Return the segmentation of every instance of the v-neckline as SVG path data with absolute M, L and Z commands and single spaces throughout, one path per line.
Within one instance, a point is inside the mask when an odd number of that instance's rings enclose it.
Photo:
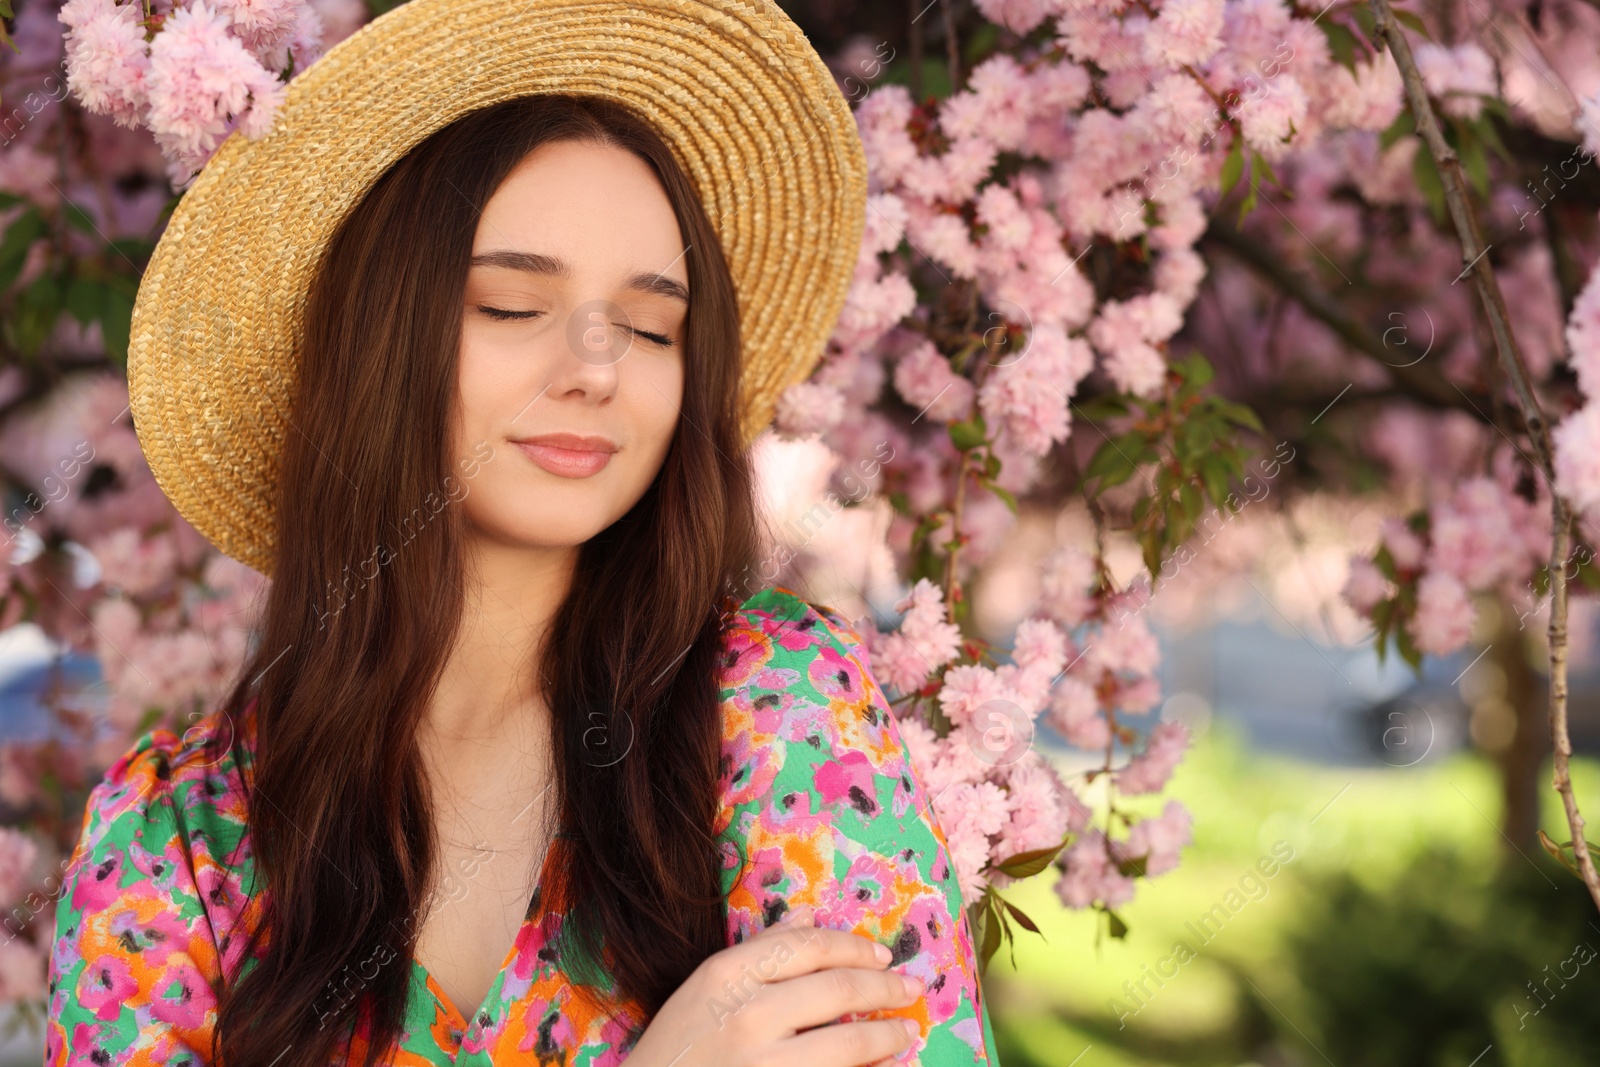
M 548 909 L 540 899 L 557 851 L 557 842 L 566 834 L 559 829 L 547 845 L 540 872 L 521 922 L 483 999 L 470 1016 L 463 1015 L 443 987 L 414 953 L 411 959 L 413 975 L 448 1017 L 452 1030 L 456 1032 L 458 1049 L 488 1006 L 496 1000 L 505 983 L 507 974 L 517 959 L 529 927 L 537 922 L 542 922 Z M 536 901 L 540 902 L 539 915 L 534 914 Z

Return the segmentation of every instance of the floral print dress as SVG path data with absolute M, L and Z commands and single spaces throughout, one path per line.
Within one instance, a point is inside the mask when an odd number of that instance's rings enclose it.
M 722 802 L 715 830 L 723 854 L 728 944 L 747 939 L 798 904 L 813 906 L 817 925 L 860 932 L 892 948 L 894 970 L 923 979 L 925 994 L 912 1005 L 883 1013 L 912 1017 L 922 1033 L 902 1059 L 934 1067 L 996 1063 L 990 1022 L 977 979 L 974 948 L 945 838 L 855 629 L 835 611 L 773 586 L 737 607 L 719 666 L 724 724 Z M 247 896 L 253 871 L 243 801 L 232 756 L 208 762 L 201 741 L 230 725 L 215 711 L 181 738 L 166 729 L 145 733 L 92 791 L 58 906 L 50 961 L 46 1065 L 178 1065 L 208 1063 L 219 989 L 255 961 L 240 959 L 244 938 L 262 914 L 261 895 Z M 623 1063 L 647 1022 L 637 1005 L 578 993 L 554 950 L 563 916 L 537 893 L 479 1012 L 467 1020 L 417 959 L 410 960 L 411 988 L 396 1065 L 609 1065 Z M 359 1027 L 340 1056 L 358 1059 L 366 1050 Z M 559 838 L 552 842 L 545 869 L 555 860 Z

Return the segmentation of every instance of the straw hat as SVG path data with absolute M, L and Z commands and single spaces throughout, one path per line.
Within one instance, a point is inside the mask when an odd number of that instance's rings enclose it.
M 179 203 L 144 274 L 134 311 L 128 365 L 132 412 L 142 448 L 159 485 L 187 520 L 222 551 L 270 576 L 276 470 L 287 427 L 305 294 L 325 243 L 381 173 L 426 137 L 467 113 L 509 98 L 546 93 L 591 94 L 622 102 L 649 119 L 684 165 L 720 238 L 737 291 L 743 339 L 746 443 L 770 422 L 779 392 L 812 372 L 842 308 L 859 250 L 866 207 L 866 163 L 852 113 L 820 58 L 794 23 L 770 0 L 411 0 L 367 24 L 290 82 L 272 132 L 257 141 L 230 135 Z

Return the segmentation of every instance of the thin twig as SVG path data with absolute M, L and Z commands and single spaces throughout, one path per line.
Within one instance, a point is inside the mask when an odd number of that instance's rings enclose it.
M 1388 0 L 1369 0 L 1379 37 L 1386 39 L 1403 78 L 1410 109 L 1442 180 L 1447 205 L 1463 249 L 1464 272 L 1472 271 L 1476 290 L 1492 331 L 1500 363 L 1522 410 L 1528 436 L 1552 492 L 1553 530 L 1550 575 L 1551 604 L 1549 628 L 1550 698 L 1549 716 L 1554 754 L 1554 787 L 1561 796 L 1571 830 L 1576 866 L 1596 905 L 1600 909 L 1600 877 L 1583 836 L 1584 821 L 1579 812 L 1570 782 L 1570 743 L 1567 702 L 1567 596 L 1566 569 L 1571 517 L 1565 502 L 1555 490 L 1553 454 L 1549 427 L 1520 354 L 1470 201 L 1461 162 L 1444 138 L 1404 32 L 1393 17 Z
M 1403 364 L 1392 361 L 1398 352 L 1351 315 L 1345 307 L 1261 244 L 1228 225 L 1214 222 L 1202 236 L 1206 244 L 1220 246 L 1256 272 L 1259 277 L 1296 301 L 1309 314 L 1335 332 L 1353 350 L 1381 362 L 1398 387 L 1415 401 L 1440 410 L 1459 410 L 1481 421 L 1488 421 L 1473 398 L 1486 399 L 1474 389 L 1462 389 L 1428 367 L 1419 357 Z M 1522 430 L 1520 410 L 1512 414 L 1510 430 Z
M 940 5 L 946 40 L 948 76 L 951 94 L 957 93 L 961 86 L 961 70 L 959 42 L 951 1 L 941 0 Z

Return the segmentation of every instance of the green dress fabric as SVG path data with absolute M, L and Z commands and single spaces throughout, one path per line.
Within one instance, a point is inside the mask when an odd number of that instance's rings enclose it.
M 714 829 L 722 854 L 728 945 L 749 938 L 799 904 L 813 906 L 818 926 L 857 931 L 891 947 L 894 970 L 922 978 L 926 991 L 914 1005 L 878 1014 L 912 1017 L 922 1033 L 902 1059 L 934 1067 L 997 1063 L 990 1020 L 977 978 L 974 948 L 945 837 L 857 633 L 843 617 L 780 586 L 749 597 L 735 612 L 719 663 L 723 716 L 721 809 Z M 219 989 L 255 963 L 242 957 L 243 934 L 261 920 L 263 888 L 252 895 L 253 856 L 239 775 L 251 773 L 251 746 L 243 765 L 205 758 L 201 742 L 233 725 L 219 710 L 181 737 L 160 728 L 141 736 L 92 791 L 56 913 L 49 977 L 46 1067 L 208 1064 Z M 648 1021 L 637 1005 L 616 999 L 603 973 L 598 988 L 578 986 L 559 954 L 562 911 L 536 893 L 484 1003 L 468 1019 L 418 961 L 373 954 L 323 1000 L 324 1023 L 343 1019 L 379 966 L 406 966 L 411 979 L 404 1031 L 392 1061 L 399 1065 L 567 1064 L 600 1067 L 624 1062 Z M 367 1035 L 358 1025 L 336 1062 L 364 1053 Z M 556 840 L 545 863 L 559 862 Z

